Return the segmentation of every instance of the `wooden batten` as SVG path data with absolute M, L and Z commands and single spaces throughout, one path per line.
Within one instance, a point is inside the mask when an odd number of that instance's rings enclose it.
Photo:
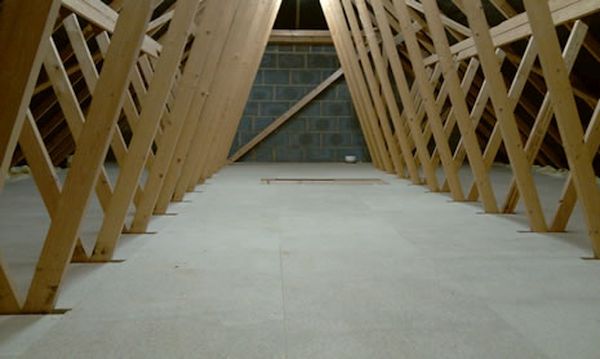
M 93 260 L 102 261 L 111 259 L 126 219 L 129 207 L 134 198 L 135 190 L 140 182 L 142 174 L 150 149 L 158 131 L 158 126 L 163 114 L 167 111 L 166 106 L 171 89 L 175 83 L 175 76 L 180 63 L 189 34 L 189 30 L 199 4 L 199 0 L 180 0 L 176 7 L 173 21 L 165 40 L 165 45 L 157 62 L 154 76 L 147 93 L 141 104 L 142 110 L 138 121 L 133 132 L 133 136 L 128 149 L 128 153 L 120 172 L 115 187 L 115 191 L 105 215 L 103 223 L 100 229 L 92 256 Z
M 237 9 L 242 5 L 236 0 L 220 1 L 221 6 L 211 1 L 206 7 L 208 21 L 203 22 L 199 28 L 199 42 L 194 45 L 190 57 L 196 63 L 196 67 L 188 68 L 184 74 L 184 86 L 189 86 L 189 98 L 182 97 L 180 106 L 175 108 L 175 111 L 180 111 L 185 118 L 179 139 L 172 155 L 163 183 L 157 185 L 160 190 L 147 208 L 140 208 L 136 214 L 133 226 L 146 227 L 151 213 L 161 214 L 166 212 L 176 190 L 181 177 L 184 176 L 184 169 L 189 169 L 188 165 L 198 155 L 193 149 L 200 144 L 196 141 L 202 133 L 202 120 L 201 115 L 207 103 L 216 74 L 227 44 L 227 40 L 231 35 L 234 28 L 233 23 Z M 148 184 L 152 184 L 152 176 Z
M 333 40 L 329 31 L 325 30 L 272 30 L 269 39 L 269 43 L 274 44 L 295 44 L 312 45 L 333 44 Z
M 23 310 L 28 313 L 48 313 L 52 311 L 68 261 L 72 255 L 84 213 L 109 145 L 111 131 L 116 123 L 124 97 L 131 69 L 137 58 L 148 21 L 150 16 L 151 4 L 150 0 L 142 0 L 134 2 L 127 2 L 116 26 L 112 45 L 104 64 L 103 71 L 96 88 L 86 123 L 79 138 L 82 149 L 75 154 L 72 167 L 67 176 L 55 217 L 51 223 Z

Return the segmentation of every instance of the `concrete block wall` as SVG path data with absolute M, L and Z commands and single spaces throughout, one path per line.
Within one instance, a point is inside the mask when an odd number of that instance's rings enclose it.
M 342 78 L 334 84 L 244 157 L 240 161 L 273 162 L 334 162 L 343 161 L 346 155 L 356 155 L 360 161 L 370 161 L 368 153 L 345 80 Z M 340 67 L 334 47 L 326 45 L 269 45 L 265 54 L 231 150 L 232 154 L 255 136 Z

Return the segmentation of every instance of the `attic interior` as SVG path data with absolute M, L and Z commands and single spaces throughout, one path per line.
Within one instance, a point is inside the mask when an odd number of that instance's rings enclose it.
M 600 193 L 599 189 L 600 98 L 600 1 L 594 0 L 4 0 L 0 2 L 0 344 L 0 358 L 130 357 L 134 358 L 599 358 L 600 346 Z

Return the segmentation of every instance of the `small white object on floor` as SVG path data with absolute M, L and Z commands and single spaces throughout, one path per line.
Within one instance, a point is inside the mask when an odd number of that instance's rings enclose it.
M 345 162 L 348 163 L 356 163 L 357 161 L 357 157 L 354 155 L 346 155 L 345 158 Z

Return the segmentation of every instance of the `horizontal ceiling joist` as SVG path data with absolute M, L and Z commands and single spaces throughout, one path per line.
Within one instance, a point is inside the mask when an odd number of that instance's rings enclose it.
M 272 30 L 269 41 L 270 43 L 289 44 L 332 44 L 333 42 L 330 32 L 326 30 Z

